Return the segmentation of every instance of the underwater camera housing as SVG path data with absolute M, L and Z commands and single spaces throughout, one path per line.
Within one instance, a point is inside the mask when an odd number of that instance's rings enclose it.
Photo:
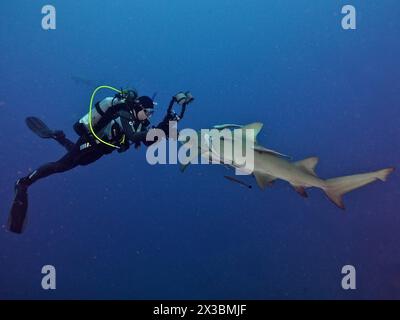
M 193 94 L 192 96 L 191 92 L 187 91 L 188 92 L 180 92 L 174 96 L 175 101 L 180 105 L 188 104 L 192 102 L 194 99 Z

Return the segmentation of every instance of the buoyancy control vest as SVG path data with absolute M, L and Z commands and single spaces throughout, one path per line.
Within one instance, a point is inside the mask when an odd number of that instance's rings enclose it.
M 108 97 L 96 103 L 91 115 L 92 125 L 93 129 L 99 137 L 119 146 L 129 146 L 129 138 L 137 132 L 141 131 L 149 125 L 149 121 L 141 122 L 135 121 L 135 118 L 133 114 L 133 104 L 138 94 L 134 91 L 130 91 L 129 94 L 118 94 L 113 97 Z M 73 125 L 75 131 L 78 135 L 87 137 L 91 144 L 95 143 L 99 145 L 99 141 L 92 136 L 89 129 L 89 113 L 85 115 Z

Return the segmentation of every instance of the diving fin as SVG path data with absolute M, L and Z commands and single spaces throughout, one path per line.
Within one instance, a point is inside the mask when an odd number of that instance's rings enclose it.
M 11 232 L 15 233 L 20 234 L 24 231 L 24 229 L 26 222 L 26 217 L 28 206 L 28 198 L 27 187 L 25 186 L 18 180 L 15 186 L 15 197 L 11 209 L 8 221 L 8 228 Z
M 41 138 L 47 139 L 52 138 L 54 138 L 55 133 L 53 130 L 49 129 L 47 125 L 41 120 L 39 118 L 33 117 L 27 117 L 25 121 L 30 130 L 32 131 Z

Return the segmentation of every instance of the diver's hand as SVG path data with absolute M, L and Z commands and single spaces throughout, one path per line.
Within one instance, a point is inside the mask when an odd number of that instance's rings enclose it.
M 169 111 L 162 121 L 158 124 L 156 128 L 160 129 L 165 133 L 168 138 L 169 136 L 169 129 L 170 122 L 177 122 L 181 119 L 180 118 L 175 112 L 171 111 L 170 113 Z
M 169 130 L 169 123 L 170 121 L 174 121 L 178 122 L 180 119 L 178 115 L 174 112 L 169 112 L 164 118 L 157 126 L 157 128 L 158 128 L 164 131 L 164 132 L 168 132 Z
M 120 146 L 117 150 L 118 153 L 122 153 L 128 150 L 129 148 L 129 144 L 124 145 Z
M 171 121 L 175 121 L 177 122 L 181 120 L 181 119 L 178 114 L 173 111 L 170 112 L 169 111 L 165 117 L 164 116 L 163 122 L 169 123 L 167 122 Z

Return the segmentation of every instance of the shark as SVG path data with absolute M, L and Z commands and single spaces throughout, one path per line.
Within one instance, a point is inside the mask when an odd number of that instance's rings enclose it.
M 351 191 L 362 187 L 378 180 L 382 181 L 386 181 L 388 177 L 396 168 L 390 167 L 375 171 L 344 176 L 327 179 L 323 179 L 318 176 L 315 170 L 319 160 L 319 157 L 311 157 L 298 161 L 293 161 L 292 158 L 284 154 L 260 145 L 257 140 L 257 136 L 262 129 L 263 124 L 259 122 L 246 125 L 228 124 L 217 125 L 212 128 L 219 131 L 226 130 L 243 130 L 242 139 L 245 139 L 245 132 L 250 130 L 254 134 L 250 135 L 246 135 L 246 139 L 250 139 L 253 146 L 254 165 L 251 174 L 255 179 L 258 186 L 262 189 L 272 185 L 277 180 L 283 180 L 289 183 L 300 196 L 307 198 L 308 196 L 306 189 L 311 188 L 320 188 L 332 202 L 340 209 L 346 209 L 342 197 Z M 228 140 L 222 137 L 219 142 L 221 146 L 219 152 L 215 150 L 209 142 L 206 143 L 196 142 L 197 152 L 193 152 L 191 159 L 199 156 L 209 158 L 213 156 L 219 159 L 219 164 L 241 170 L 241 166 L 237 165 L 232 160 L 235 156 L 235 152 L 242 152 L 233 148 L 231 156 L 224 155 L 224 145 Z M 189 138 L 183 141 L 183 146 L 190 147 L 194 147 Z M 183 172 L 190 163 L 181 164 L 181 171 Z M 201 134 L 199 139 L 205 139 Z

